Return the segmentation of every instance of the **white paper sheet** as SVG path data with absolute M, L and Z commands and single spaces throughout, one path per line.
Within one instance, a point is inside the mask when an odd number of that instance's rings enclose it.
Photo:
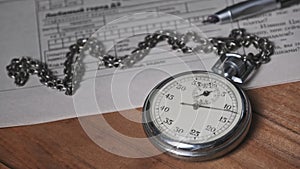
M 80 87 L 74 96 L 65 96 L 64 94 L 40 85 L 36 76 L 31 76 L 27 84 L 23 87 L 16 87 L 13 82 L 7 75 L 5 68 L 12 58 L 19 56 L 31 56 L 48 63 L 51 69 L 59 75 L 62 71 L 62 65 L 67 47 L 80 37 L 87 37 L 96 32 L 109 50 L 113 44 L 132 36 L 136 38 L 129 38 L 129 48 L 135 46 L 138 38 L 143 38 L 142 33 L 152 33 L 161 28 L 176 29 L 183 32 L 193 24 L 207 36 L 227 36 L 232 28 L 242 27 L 253 33 L 270 38 L 276 45 L 276 54 L 272 56 L 271 62 L 262 66 L 251 81 L 245 88 L 254 88 L 300 80 L 300 5 L 268 13 L 264 15 L 235 23 L 223 25 L 205 25 L 201 23 L 205 16 L 234 3 L 233 1 L 221 0 L 187 0 L 183 1 L 133 0 L 114 1 L 76 0 L 12 0 L 0 2 L 0 47 L 1 51 L 0 72 L 0 127 L 34 124 L 74 117 L 116 111 L 141 107 L 145 98 L 150 90 L 158 83 L 166 77 L 185 71 L 194 70 L 209 70 L 217 59 L 216 55 L 183 55 L 178 52 L 174 52 L 163 46 L 151 51 L 150 55 L 131 68 L 123 70 L 101 68 L 97 71 L 97 60 L 91 57 L 86 57 L 85 61 L 87 70 Z M 88 104 L 91 99 L 96 99 L 99 107 L 92 107 Z M 151 12 L 169 13 L 173 15 L 162 15 L 158 17 L 155 13 L 144 13 Z M 112 7 L 112 3 L 114 3 L 118 7 Z M 123 52 L 115 50 L 118 54 Z M 125 50 L 124 53 L 128 52 L 132 50 Z

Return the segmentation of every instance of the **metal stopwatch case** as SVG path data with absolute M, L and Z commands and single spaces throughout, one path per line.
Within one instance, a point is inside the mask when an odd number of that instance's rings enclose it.
M 246 135 L 250 126 L 252 115 L 250 102 L 244 92 L 236 83 L 244 83 L 247 78 L 253 73 L 256 67 L 249 62 L 242 61 L 242 57 L 237 54 L 224 54 L 211 69 L 215 72 L 199 71 L 194 71 L 186 72 L 167 78 L 159 84 L 151 91 L 146 100 L 143 107 L 143 125 L 145 132 L 153 144 L 162 151 L 179 158 L 196 161 L 209 160 L 219 157 L 227 153 L 236 147 L 243 139 Z

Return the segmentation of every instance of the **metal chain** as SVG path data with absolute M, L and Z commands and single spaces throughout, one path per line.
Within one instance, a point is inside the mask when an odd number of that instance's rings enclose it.
M 251 62 L 258 67 L 262 64 L 268 63 L 270 61 L 270 57 L 274 52 L 274 47 L 273 43 L 268 40 L 267 38 L 259 37 L 254 34 L 251 34 L 247 33 L 245 29 L 235 29 L 231 31 L 231 33 L 228 38 L 210 38 L 209 40 L 216 49 L 216 53 L 221 56 L 222 55 L 229 52 L 234 51 L 242 47 L 247 47 L 247 48 L 251 45 L 253 45 L 258 51 L 257 55 L 251 52 L 243 56 L 243 60 L 245 61 L 249 61 Z
M 27 57 L 16 58 L 12 59 L 11 63 L 7 66 L 8 76 L 15 79 L 15 84 L 22 87 L 28 80 L 30 75 L 36 74 L 38 76 L 41 83 L 49 87 L 60 91 L 64 91 L 66 95 L 73 95 L 78 87 L 82 77 L 85 71 L 82 60 L 87 53 L 90 55 L 99 59 L 99 65 L 102 65 L 107 68 L 118 67 L 130 67 L 145 57 L 159 42 L 166 41 L 170 45 L 173 50 L 179 50 L 184 53 L 200 52 L 207 53 L 214 51 L 219 55 L 234 51 L 241 47 L 249 47 L 252 43 L 255 48 L 259 50 L 258 54 L 249 53 L 243 57 L 244 61 L 249 61 L 258 66 L 269 61 L 274 49 L 273 44 L 268 39 L 259 37 L 253 34 L 246 33 L 245 29 L 233 29 L 228 38 L 211 38 L 207 39 L 199 36 L 196 32 L 188 32 L 184 35 L 172 30 L 160 30 L 146 36 L 143 41 L 139 43 L 135 50 L 132 51 L 130 55 L 126 55 L 121 57 L 116 57 L 105 53 L 104 46 L 100 41 L 93 37 L 80 39 L 74 44 L 69 47 L 69 52 L 66 53 L 66 59 L 64 63 L 64 78 L 60 78 L 54 75 L 47 65 L 38 60 Z M 193 48 L 186 45 L 190 40 L 198 44 Z

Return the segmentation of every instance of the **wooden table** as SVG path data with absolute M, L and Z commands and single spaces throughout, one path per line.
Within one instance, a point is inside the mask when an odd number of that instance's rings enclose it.
M 209 168 L 277 168 L 284 169 L 300 167 L 300 103 L 300 82 L 286 84 L 268 87 L 247 91 L 254 108 L 253 122 L 249 133 L 243 143 L 230 153 L 223 157 L 215 160 L 203 162 L 191 162 L 179 160 L 165 154 L 161 154 L 153 157 L 139 159 L 122 157 L 113 154 L 106 151 L 92 141 L 87 135 L 76 118 L 50 123 L 19 127 L 0 129 L 0 168 L 53 168 L 57 169 L 64 168 L 77 168 L 86 169 L 90 168 L 117 169 L 133 168 L 142 169 L 171 169 L 175 168 L 182 169 L 186 168 L 190 169 Z M 131 122 L 118 113 L 111 113 L 103 115 L 113 128 L 126 135 L 137 137 L 145 137 L 141 124 L 137 123 Z M 112 146 L 118 142 L 107 133 L 107 137 L 97 139 L 101 141 L 111 142 Z M 127 115 L 140 116 L 140 108 L 138 111 L 134 110 L 126 111 Z M 83 119 L 93 125 L 95 117 L 91 116 Z M 100 128 L 99 132 L 105 132 L 105 129 Z M 128 145 L 133 147 L 139 145 Z

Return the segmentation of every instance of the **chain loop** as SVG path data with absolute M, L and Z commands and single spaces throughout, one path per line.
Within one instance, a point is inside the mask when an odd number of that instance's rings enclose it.
M 266 63 L 270 61 L 270 57 L 274 52 L 274 46 L 268 39 L 259 37 L 253 34 L 246 33 L 246 29 L 233 29 L 228 38 L 211 38 L 207 39 L 199 36 L 196 32 L 188 32 L 185 34 L 181 34 L 173 30 L 160 30 L 146 36 L 143 41 L 138 43 L 136 49 L 132 51 L 130 55 L 126 55 L 121 57 L 116 57 L 105 53 L 104 45 L 94 37 L 78 39 L 77 42 L 69 47 L 69 52 L 66 53 L 66 59 L 64 63 L 64 78 L 61 79 L 54 75 L 47 65 L 38 60 L 33 59 L 29 57 L 14 58 L 6 68 L 8 72 L 8 76 L 14 79 L 17 86 L 24 86 L 28 80 L 30 75 L 38 75 L 40 82 L 50 88 L 65 92 L 66 95 L 73 95 L 78 88 L 82 77 L 85 71 L 83 64 L 83 59 L 86 53 L 99 59 L 99 65 L 102 65 L 107 68 L 120 67 L 130 67 L 148 55 L 151 49 L 155 47 L 160 42 L 165 41 L 170 45 L 173 50 L 179 50 L 184 53 L 196 52 L 209 53 L 214 51 L 219 55 L 223 55 L 227 53 L 232 52 L 242 47 L 248 47 L 252 44 L 260 52 L 257 54 L 249 53 L 243 57 L 243 61 L 249 61 L 258 67 L 262 64 Z M 190 41 L 192 41 L 199 45 L 193 48 L 186 45 Z

